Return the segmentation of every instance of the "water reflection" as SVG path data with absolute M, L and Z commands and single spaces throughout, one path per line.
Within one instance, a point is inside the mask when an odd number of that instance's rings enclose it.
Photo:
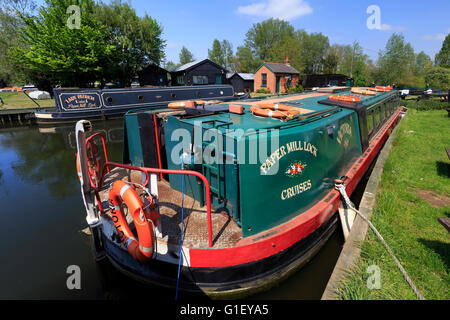
M 15 130 L 10 130 L 0 135 L 0 148 L 13 151 L 17 157 L 10 165 L 16 175 L 23 181 L 33 184 L 41 184 L 46 186 L 51 196 L 55 198 L 60 199 L 70 196 L 78 192 L 79 188 L 75 165 L 76 142 L 74 128 L 74 124 L 69 125 L 50 127 L 40 127 L 34 126 L 27 128 L 18 128 Z M 121 148 L 123 140 L 122 120 L 105 122 L 95 122 L 95 130 L 104 133 L 110 153 L 109 158 L 119 160 L 121 159 Z

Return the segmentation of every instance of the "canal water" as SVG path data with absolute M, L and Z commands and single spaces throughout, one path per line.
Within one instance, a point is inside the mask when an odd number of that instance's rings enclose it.
M 96 264 L 92 254 L 90 238 L 81 231 L 87 227 L 75 165 L 75 148 L 74 125 L 63 125 L 51 127 L 31 125 L 0 129 L 0 224 L 2 228 L 0 235 L 0 299 L 122 299 L 154 297 L 158 299 L 174 299 L 175 294 L 173 290 L 145 286 L 130 280 L 119 273 L 106 260 Z M 343 245 L 343 239 L 339 228 L 318 254 L 304 267 L 288 279 L 269 291 L 251 296 L 246 299 L 320 299 Z M 94 121 L 94 130 L 103 132 L 107 138 L 108 154 L 111 161 L 121 162 L 123 141 L 122 120 Z M 67 286 L 68 268 L 75 265 L 81 269 L 81 289 L 69 290 Z M 189 298 L 180 293 L 180 299 Z M 359 203 L 359 199 L 352 199 L 355 203 Z

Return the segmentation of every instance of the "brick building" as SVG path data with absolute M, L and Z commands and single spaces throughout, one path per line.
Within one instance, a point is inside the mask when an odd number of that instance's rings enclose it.
M 289 61 L 287 56 L 284 63 L 265 62 L 255 71 L 254 76 L 254 89 L 255 91 L 262 88 L 267 89 L 271 91 L 271 93 L 286 93 L 290 87 L 297 87 L 299 82 L 299 73 L 297 70 L 290 66 Z

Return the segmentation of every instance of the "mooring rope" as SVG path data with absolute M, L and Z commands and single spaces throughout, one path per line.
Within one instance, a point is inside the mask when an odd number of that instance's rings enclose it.
M 420 300 L 424 300 L 424 298 L 419 291 L 407 274 L 405 270 L 386 242 L 382 236 L 371 222 L 363 214 L 353 207 L 345 189 L 345 185 L 341 183 L 336 183 L 335 188 L 339 191 L 347 206 L 349 208 L 353 210 L 367 223 L 377 236 L 386 248 L 396 263 L 402 274 L 417 296 Z

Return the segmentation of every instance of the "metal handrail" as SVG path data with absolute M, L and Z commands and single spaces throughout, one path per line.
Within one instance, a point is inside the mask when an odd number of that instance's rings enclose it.
M 100 136 L 102 141 L 104 154 L 105 160 L 105 162 L 108 162 L 108 158 L 106 146 L 105 139 L 102 133 L 100 132 L 96 132 L 98 133 L 93 134 L 86 139 L 86 146 L 94 137 L 99 136 Z M 108 167 L 108 172 L 110 172 L 109 168 Z
M 192 175 L 197 177 L 201 179 L 205 186 L 207 209 L 208 237 L 208 245 L 210 249 L 212 246 L 212 224 L 211 213 L 210 190 L 210 186 L 208 181 L 206 177 L 202 174 L 196 171 L 188 170 L 161 169 L 159 168 L 149 168 L 130 165 L 113 162 L 106 162 L 102 168 L 102 173 L 101 177 L 96 193 L 101 189 L 104 181 L 106 169 L 112 166 L 133 170 L 144 172 L 146 175 L 146 179 L 143 185 L 147 185 L 149 181 L 149 173 L 172 174 Z

